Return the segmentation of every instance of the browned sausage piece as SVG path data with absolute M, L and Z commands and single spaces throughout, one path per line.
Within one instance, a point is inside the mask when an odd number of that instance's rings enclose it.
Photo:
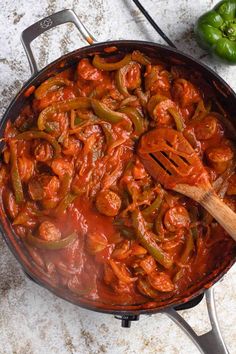
M 29 194 L 32 200 L 36 200 L 34 201 L 45 199 L 49 199 L 54 197 L 58 191 L 60 186 L 60 182 L 56 176 L 44 175 L 40 175 L 42 176 L 32 178 L 29 182 L 28 187 Z
M 40 238 L 46 241 L 53 241 L 60 240 L 61 238 L 61 233 L 60 231 L 52 222 L 48 221 L 43 221 L 39 227 L 39 233 L 38 233 Z
M 190 81 L 181 78 L 175 80 L 172 89 L 172 94 L 175 102 L 178 102 L 182 108 L 186 107 L 194 103 L 198 103 L 201 99 L 201 95 L 197 87 L 190 82 Z
M 135 63 L 130 63 L 128 70 L 125 77 L 125 85 L 129 90 L 133 90 L 136 88 L 140 87 L 141 81 L 141 73 L 140 66 L 139 64 L 134 62 Z
M 178 205 L 180 206 L 175 206 L 169 209 L 168 210 L 165 214 L 164 219 L 164 224 L 167 230 L 172 232 L 179 228 L 188 227 L 190 223 L 190 220 L 188 212 L 186 208 L 182 206 Z
M 208 115 L 207 116 L 203 118 L 200 122 L 195 125 L 194 129 L 195 135 L 198 140 L 208 140 L 212 138 L 217 132 L 218 124 L 217 120 L 214 116 Z
M 65 173 L 66 174 L 72 175 L 73 171 L 73 167 L 72 163 L 62 158 L 57 158 L 52 161 L 51 167 L 53 171 L 60 179 L 64 177 Z
M 19 207 L 16 202 L 15 197 L 13 193 L 10 189 L 6 188 L 5 188 L 3 192 L 3 199 L 4 205 L 6 209 L 7 213 L 10 217 L 11 219 L 15 219 L 19 211 Z
M 153 95 L 157 94 L 164 95 L 168 95 L 171 86 L 170 83 L 170 75 L 168 71 L 164 69 L 165 68 L 161 65 L 156 65 L 152 66 L 150 65 L 145 75 L 146 75 L 145 80 L 145 91 L 150 90 L 152 96 Z
M 34 155 L 37 161 L 45 162 L 46 161 L 50 160 L 53 156 L 53 149 L 51 145 L 48 142 L 44 141 L 42 142 L 41 142 L 35 147 L 34 151 Z
M 218 173 L 222 173 L 226 170 L 230 163 L 233 158 L 233 153 L 232 149 L 228 146 L 224 145 L 225 146 L 212 147 L 208 149 L 207 149 L 206 153 L 207 159 L 211 167 Z
M 106 190 L 99 192 L 96 199 L 96 206 L 99 212 L 102 214 L 109 216 L 113 216 L 117 215 L 121 206 L 121 200 L 119 196 L 114 192 L 110 190 Z
M 171 280 L 169 275 L 163 272 L 161 274 L 155 271 L 151 273 L 148 276 L 149 283 L 150 283 L 152 287 L 161 292 L 169 292 L 174 290 L 174 285 L 172 281 Z

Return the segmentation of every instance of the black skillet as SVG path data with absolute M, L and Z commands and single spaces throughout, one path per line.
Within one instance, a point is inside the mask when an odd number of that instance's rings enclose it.
M 105 47 L 116 46 L 121 52 L 128 52 L 138 49 L 151 57 L 163 59 L 170 64 L 180 64 L 192 69 L 200 77 L 214 90 L 215 97 L 230 117 L 234 117 L 234 108 L 236 104 L 236 95 L 226 82 L 204 64 L 174 48 L 154 43 L 144 41 L 128 40 L 113 41 L 97 43 L 80 21 L 72 10 L 63 10 L 39 21 L 22 32 L 22 42 L 28 58 L 32 75 L 13 100 L 1 120 L 0 131 L 2 137 L 6 122 L 10 119 L 15 120 L 26 101 L 25 93 L 30 86 L 37 86 L 50 76 L 75 64 L 82 58 L 97 53 L 102 53 Z M 177 297 L 165 301 L 152 308 L 148 308 L 144 305 L 122 306 L 97 303 L 80 298 L 50 283 L 48 276 L 33 260 L 29 255 L 23 244 L 15 235 L 5 215 L 4 210 L 0 206 L 0 227 L 5 241 L 29 277 L 40 285 L 46 288 L 58 296 L 79 306 L 95 311 L 112 314 L 121 319 L 123 327 L 129 327 L 132 320 L 137 320 L 141 314 L 150 315 L 159 312 L 164 313 L 170 318 L 189 336 L 201 353 L 210 354 L 224 354 L 228 353 L 219 329 L 216 314 L 212 286 L 228 271 L 235 261 L 236 249 L 234 244 L 230 250 L 222 249 L 221 258 L 213 271 L 206 275 L 199 282 Z M 33 40 L 46 31 L 54 27 L 71 21 L 77 28 L 83 37 L 90 45 L 76 50 L 61 57 L 40 71 L 38 71 L 37 65 L 31 49 L 30 44 Z M 205 294 L 207 307 L 212 329 L 203 335 L 198 336 L 184 319 L 175 310 L 190 308 L 198 304 Z

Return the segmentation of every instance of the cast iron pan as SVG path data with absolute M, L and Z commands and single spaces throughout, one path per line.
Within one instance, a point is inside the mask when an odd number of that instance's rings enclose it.
M 97 53 L 102 53 L 105 47 L 115 46 L 123 52 L 129 52 L 133 50 L 139 50 L 151 57 L 159 58 L 170 64 L 180 64 L 192 69 L 197 74 L 198 79 L 214 91 L 214 96 L 229 115 L 233 118 L 236 104 L 236 95 L 233 91 L 216 73 L 200 62 L 176 49 L 154 43 L 142 41 L 123 40 L 98 43 L 86 29 L 72 10 L 63 10 L 39 21 L 28 28 L 22 34 L 22 42 L 28 58 L 32 74 L 30 78 L 13 100 L 2 118 L 0 126 L 0 135 L 3 135 L 6 122 L 10 119 L 15 120 L 26 101 L 24 94 L 31 85 L 37 86 L 50 76 L 75 64 L 82 58 Z M 229 269 L 235 261 L 236 247 L 232 247 L 230 251 L 222 249 L 222 258 L 214 271 L 206 275 L 203 279 L 176 298 L 163 301 L 152 307 L 143 305 L 125 306 L 109 305 L 102 303 L 97 303 L 77 297 L 61 288 L 54 286 L 44 271 L 35 264 L 22 243 L 15 235 L 9 221 L 5 215 L 4 210 L 0 206 L 0 227 L 5 241 L 29 277 L 37 283 L 46 288 L 58 296 L 77 305 L 92 310 L 112 314 L 121 319 L 123 327 L 129 327 L 132 320 L 137 320 L 140 314 L 153 314 L 159 312 L 164 313 L 182 328 L 202 353 L 213 354 L 224 354 L 228 352 L 220 333 L 216 315 L 212 287 Z M 49 29 L 71 21 L 78 29 L 84 38 L 90 45 L 79 49 L 65 55 L 50 64 L 39 72 L 29 44 L 37 37 Z M 213 330 L 199 337 L 183 318 L 174 309 L 189 308 L 199 302 L 205 292 L 208 312 Z

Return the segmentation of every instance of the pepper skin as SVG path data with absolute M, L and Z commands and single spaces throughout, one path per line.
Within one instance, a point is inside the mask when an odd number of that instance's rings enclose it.
M 195 32 L 199 45 L 203 48 L 207 50 L 211 53 L 216 57 L 231 65 L 236 65 L 236 0 L 225 0 L 220 2 L 210 11 L 202 15 L 198 20 L 195 27 Z

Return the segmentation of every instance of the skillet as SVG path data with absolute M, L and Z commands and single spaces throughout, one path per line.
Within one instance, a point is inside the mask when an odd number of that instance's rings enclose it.
M 15 120 L 26 101 L 25 93 L 32 85 L 36 87 L 50 76 L 75 64 L 82 58 L 97 53 L 103 53 L 105 48 L 114 46 L 123 52 L 129 52 L 133 50 L 139 50 L 150 57 L 165 60 L 169 65 L 179 64 L 192 69 L 197 75 L 202 80 L 214 90 L 214 96 L 230 117 L 234 117 L 234 108 L 236 104 L 236 94 L 216 73 L 200 62 L 176 49 L 150 42 L 129 40 L 122 40 L 97 43 L 93 37 L 86 29 L 72 10 L 63 10 L 39 21 L 22 32 L 22 42 L 28 58 L 32 75 L 13 100 L 1 120 L 0 133 L 2 137 L 8 119 Z M 235 261 L 236 247 L 232 247 L 231 251 L 223 257 L 222 261 L 211 273 L 206 275 L 202 280 L 176 298 L 167 300 L 152 308 L 148 308 L 143 305 L 128 306 L 95 304 L 88 300 L 76 297 L 72 294 L 67 293 L 62 289 L 53 287 L 45 273 L 33 262 L 23 244 L 15 235 L 1 205 L 0 208 L 0 227 L 5 241 L 23 268 L 26 274 L 39 285 L 43 286 L 58 296 L 77 305 L 92 310 L 112 314 L 121 319 L 123 327 L 129 327 L 132 320 L 137 320 L 142 313 L 150 315 L 159 312 L 165 313 L 182 328 L 202 353 L 211 353 L 220 354 L 228 352 L 220 333 L 215 310 L 213 290 L 212 286 L 228 271 Z M 39 72 L 30 45 L 32 41 L 47 30 L 71 21 L 78 29 L 83 37 L 90 45 L 76 50 L 61 57 L 40 71 Z M 197 336 L 193 330 L 175 310 L 192 307 L 201 300 L 204 293 L 207 301 L 207 307 L 212 327 L 211 331 L 201 336 Z

